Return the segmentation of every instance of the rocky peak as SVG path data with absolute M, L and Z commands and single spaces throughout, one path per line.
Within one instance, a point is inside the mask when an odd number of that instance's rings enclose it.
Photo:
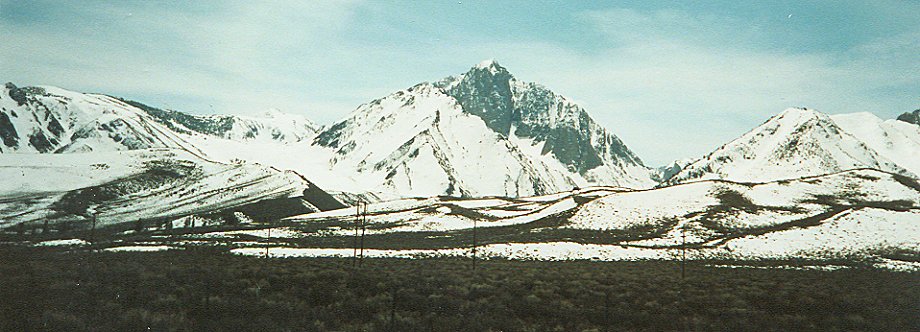
M 460 103 L 464 111 L 482 118 L 488 127 L 496 132 L 507 136 L 510 132 L 513 109 L 513 94 L 511 84 L 513 77 L 506 69 L 493 60 L 487 60 L 470 69 L 467 73 L 463 74 L 456 83 L 446 88 L 446 92 Z
M 917 125 L 920 125 L 920 109 L 918 109 L 912 112 L 906 112 L 897 117 L 897 120 Z
M 488 59 L 481 62 L 470 70 L 484 70 L 489 72 L 493 74 L 497 74 L 503 72 L 507 73 L 507 69 L 501 66 L 496 60 L 492 59 Z
M 543 154 L 552 153 L 558 160 L 583 174 L 594 168 L 617 159 L 627 164 L 643 165 L 641 161 L 617 138 L 595 123 L 581 107 L 541 85 L 519 81 L 495 60 L 485 60 L 458 77 L 449 77 L 434 84 L 444 90 L 460 104 L 464 112 L 480 117 L 490 129 L 506 137 L 515 136 L 532 139 L 536 142 L 544 142 Z
M 26 91 L 17 87 L 16 85 L 11 82 L 7 82 L 4 86 L 7 91 L 8 95 L 15 101 L 16 101 L 19 106 L 25 105 L 27 102 L 27 98 Z

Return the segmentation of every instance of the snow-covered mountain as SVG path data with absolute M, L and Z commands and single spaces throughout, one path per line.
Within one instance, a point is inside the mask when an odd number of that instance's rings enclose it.
M 31 87 L 19 88 L 8 82 L 0 91 L 0 147 L 0 152 L 50 153 L 130 150 L 152 148 L 168 148 L 185 150 L 198 154 L 197 149 L 168 128 L 160 124 L 149 114 L 120 100 L 104 95 L 84 94 L 53 87 Z
M 171 110 L 161 110 L 136 102 L 98 94 L 85 94 L 49 86 L 17 88 L 13 83 L 6 83 L 0 91 L 0 152 L 53 153 L 132 150 L 151 148 L 169 148 L 186 150 L 198 154 L 203 153 L 183 135 L 199 134 L 239 141 L 264 141 L 293 142 L 311 139 L 320 127 L 302 116 L 285 114 L 275 110 L 267 111 L 263 117 L 251 117 L 231 115 L 198 116 Z
M 691 158 L 686 158 L 682 159 L 676 160 L 666 165 L 655 168 L 652 174 L 652 178 L 656 181 L 663 182 L 671 178 L 696 160 Z
M 504 67 L 493 61 L 486 61 L 470 69 L 467 73 L 432 83 L 423 83 L 362 105 L 345 119 L 330 126 L 316 137 L 314 145 L 326 149 L 331 155 L 329 166 L 342 174 L 350 174 L 370 191 L 390 191 L 409 196 L 451 195 L 456 196 L 524 196 L 557 192 L 588 185 L 612 185 L 630 187 L 649 187 L 654 184 L 648 168 L 614 135 L 593 121 L 587 112 L 569 100 L 537 84 L 517 81 Z
M 141 109 L 172 130 L 185 135 L 197 134 L 237 141 L 254 141 L 292 143 L 311 139 L 322 128 L 304 116 L 284 113 L 276 109 L 271 109 L 258 116 L 222 115 L 195 115 L 173 110 L 164 110 L 133 101 L 123 100 L 127 103 Z
M 685 167 L 666 181 L 671 184 L 701 179 L 724 179 L 743 182 L 758 182 L 834 173 L 847 169 L 869 168 L 916 177 L 909 169 L 916 169 L 911 157 L 916 155 L 920 145 L 913 143 L 916 135 L 890 122 L 885 122 L 877 118 L 864 122 L 859 118 L 864 118 L 866 114 L 834 117 L 810 109 L 790 108 L 771 118 L 763 124 Z M 898 134 L 898 137 L 888 137 L 889 134 Z M 905 165 L 900 165 L 894 160 L 902 161 Z
M 164 111 L 141 104 L 104 95 L 79 93 L 53 87 L 18 87 L 8 82 L 0 91 L 0 208 L 1 228 L 48 221 L 53 224 L 87 219 L 89 207 L 97 210 L 102 225 L 215 214 L 232 210 L 258 218 L 279 218 L 290 214 L 344 206 L 299 174 L 253 163 L 245 164 L 210 157 L 197 143 L 203 136 L 235 142 L 268 141 L 280 144 L 309 140 L 315 133 L 316 125 L 301 117 L 285 115 L 273 110 L 263 118 L 232 116 L 195 116 L 173 111 Z M 267 211 L 284 206 L 283 211 Z

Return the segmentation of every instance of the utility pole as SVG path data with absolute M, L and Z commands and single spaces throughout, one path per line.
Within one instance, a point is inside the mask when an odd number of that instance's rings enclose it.
M 473 221 L 473 237 L 472 258 L 472 265 L 473 271 L 476 271 L 477 257 L 477 219 L 474 218 Z
M 352 262 L 353 268 L 357 266 L 358 244 L 359 231 L 360 213 L 360 201 L 356 204 L 355 225 L 355 235 L 353 241 L 353 257 Z
M 685 278 L 685 274 L 686 252 L 686 230 L 683 226 L 681 229 L 682 243 L 681 247 L 682 249 L 681 270 L 681 281 L 683 282 Z
M 364 243 L 364 238 L 366 230 L 367 210 L 367 202 L 363 202 L 359 203 L 359 207 L 363 205 L 363 209 L 359 208 L 362 212 L 361 215 L 361 226 L 360 243 L 359 262 L 359 266 L 363 265 Z
M 97 222 L 97 215 L 98 213 L 94 211 L 92 214 L 92 225 L 90 237 L 90 242 L 95 242 L 95 233 Z
M 686 233 L 685 224 L 679 228 L 681 232 L 681 246 L 680 279 L 678 291 L 678 308 L 679 312 L 682 312 L 681 317 L 681 322 L 685 330 L 689 330 L 689 323 L 687 315 L 685 295 L 685 286 L 686 288 L 685 278 L 686 245 Z
M 271 242 L 271 225 L 269 224 L 268 232 L 267 234 L 267 238 L 269 242 L 266 246 L 265 249 L 265 257 L 266 259 L 269 258 L 269 249 Z

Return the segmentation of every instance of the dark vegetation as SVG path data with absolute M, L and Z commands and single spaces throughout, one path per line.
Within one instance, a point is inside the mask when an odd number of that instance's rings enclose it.
M 652 238 L 663 235 L 677 223 L 675 219 L 639 224 L 623 229 L 600 230 L 560 228 L 575 211 L 573 210 L 556 214 L 528 223 L 503 226 L 479 227 L 474 231 L 471 220 L 470 228 L 446 231 L 424 231 L 369 234 L 364 237 L 366 248 L 389 249 L 427 249 L 469 247 L 473 245 L 473 233 L 475 232 L 478 246 L 495 243 L 569 241 L 582 243 L 615 244 L 629 240 L 638 240 Z M 349 235 L 345 236 L 324 235 L 289 239 L 278 239 L 294 246 L 338 248 L 353 246 L 353 237 Z M 354 217 L 347 218 L 333 218 L 302 223 L 288 223 L 287 226 L 306 233 L 321 233 L 324 229 L 337 228 L 353 230 L 355 226 Z M 387 228 L 397 226 L 391 223 L 374 223 L 366 229 Z M 462 214 L 475 211 L 464 209 L 455 209 L 453 213 Z
M 703 262 L 688 264 L 685 281 L 681 282 L 678 262 L 548 262 L 495 260 L 481 261 L 474 272 L 468 259 L 367 259 L 356 269 L 350 259 L 268 259 L 228 255 L 213 249 L 193 249 L 155 253 L 94 253 L 18 247 L 0 248 L 0 331 L 207 331 L 211 330 L 258 331 L 665 331 L 677 330 L 734 331 L 844 330 L 903 331 L 920 329 L 920 275 L 859 268 L 831 271 L 714 268 Z

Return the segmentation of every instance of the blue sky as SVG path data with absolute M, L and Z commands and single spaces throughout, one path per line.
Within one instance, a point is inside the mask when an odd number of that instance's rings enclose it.
M 412 85 L 463 72 L 483 59 L 495 59 L 521 80 L 538 82 L 580 103 L 596 119 L 619 136 L 649 165 L 660 165 L 674 159 L 699 156 L 741 134 L 789 106 L 808 106 L 828 113 L 871 112 L 887 119 L 920 106 L 920 1 L 853 1 L 835 2 L 771 1 L 764 3 L 729 1 L 634 1 L 612 2 L 564 1 L 289 1 L 103 1 L 0 1 L 0 80 L 23 85 L 53 85 L 85 92 L 103 92 L 194 113 L 259 113 L 271 107 L 305 115 L 324 125 L 341 118 L 362 103 Z

